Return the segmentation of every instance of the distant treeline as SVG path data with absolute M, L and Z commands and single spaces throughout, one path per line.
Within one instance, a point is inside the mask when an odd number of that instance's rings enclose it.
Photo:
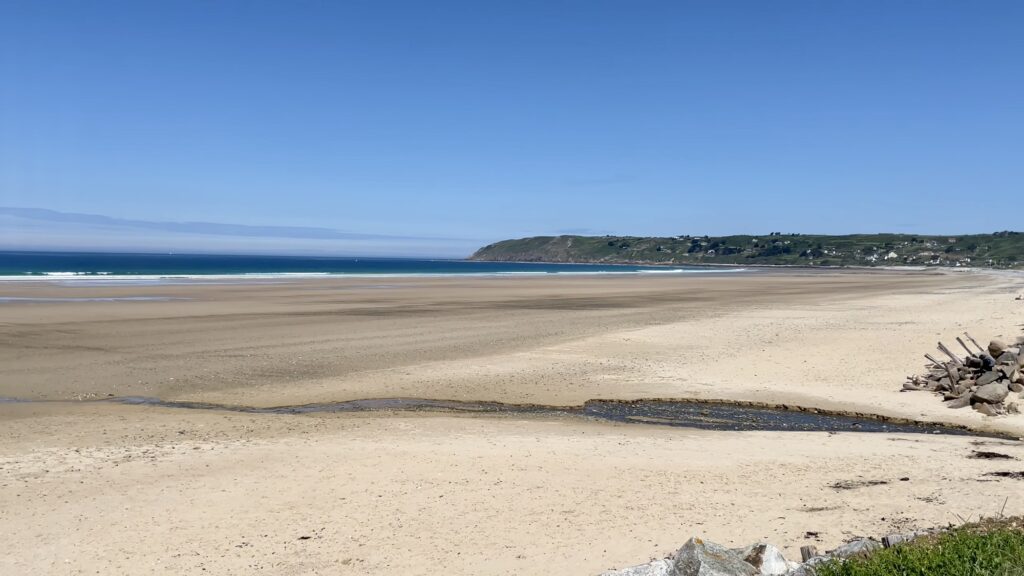
M 936 236 L 899 234 L 817 235 L 771 233 L 764 235 L 644 237 L 622 236 L 544 236 L 502 241 L 483 247 L 471 256 L 472 260 L 495 261 L 601 263 L 700 264 L 745 264 L 815 266 L 926 266 L 1014 268 L 1024 264 L 1024 233 L 1005 231 L 991 234 Z

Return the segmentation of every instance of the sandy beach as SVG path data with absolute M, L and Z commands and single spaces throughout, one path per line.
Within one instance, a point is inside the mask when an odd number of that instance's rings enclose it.
M 450 574 L 592 574 L 669 554 L 693 534 L 735 546 L 766 539 L 797 558 L 800 545 L 834 546 L 848 537 L 945 524 L 981 514 L 1024 514 L 1024 482 L 985 476 L 989 472 L 1023 469 L 1020 462 L 971 460 L 972 450 L 995 450 L 1024 460 L 1024 444 L 968 436 L 779 432 L 718 432 L 561 418 L 407 413 L 260 415 L 81 402 L 113 396 L 139 396 L 251 406 L 278 406 L 357 399 L 403 397 L 577 405 L 591 399 L 694 398 L 771 402 L 878 414 L 1024 436 L 1024 415 L 988 418 L 969 410 L 948 410 L 933 394 L 899 392 L 904 377 L 922 369 L 923 353 L 963 332 L 1012 340 L 1020 333 L 1021 302 L 1013 300 L 1024 282 L 1011 275 L 922 271 L 832 272 L 788 270 L 748 274 L 346 279 L 136 285 L 14 282 L 0 284 L 0 297 L 55 300 L 0 302 L 0 397 L 47 402 L 0 403 L 0 556 L 0 574 L 253 574 L 421 574 L 442 566 Z M 89 298 L 154 298 L 90 302 Z

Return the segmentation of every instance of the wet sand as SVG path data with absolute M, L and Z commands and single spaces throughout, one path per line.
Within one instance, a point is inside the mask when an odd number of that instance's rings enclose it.
M 311 574 L 422 573 L 441 565 L 451 574 L 590 574 L 668 553 L 693 534 L 736 545 L 767 538 L 794 555 L 801 544 L 835 545 L 845 537 L 932 525 L 986 512 L 1024 513 L 1024 482 L 983 476 L 985 472 L 1023 468 L 1021 464 L 968 459 L 981 445 L 1024 459 L 1024 448 L 1015 442 L 965 437 L 846 433 L 714 432 L 545 417 L 383 414 L 255 415 L 62 402 L 0 405 L 0 536 L 8 545 L 0 555 L 0 574 L 129 573 Z M 7 302 L 0 305 L 0 396 L 57 400 L 132 395 L 266 407 L 392 396 L 573 405 L 595 398 L 711 398 L 792 403 L 967 425 L 983 429 L 1024 435 L 1024 416 L 986 419 L 970 410 L 950 411 L 929 393 L 898 393 L 904 376 L 921 368 L 921 353 L 967 329 L 979 338 L 1016 337 L 1021 312 L 1016 278 L 978 274 L 786 272 L 724 277 L 580 277 L 348 280 L 322 279 L 266 284 L 118 286 L 0 285 L 0 297 L 91 298 L 166 297 L 180 300 L 99 302 Z M 806 531 L 820 532 L 820 542 L 803 538 Z

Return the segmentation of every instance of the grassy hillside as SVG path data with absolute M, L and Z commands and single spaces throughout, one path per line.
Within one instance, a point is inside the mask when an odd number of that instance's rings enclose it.
M 572 236 L 538 237 L 501 241 L 479 249 L 470 259 L 487 261 L 639 263 L 674 264 L 796 265 L 815 266 L 879 266 L 883 265 L 1019 267 L 1024 265 L 1024 232 L 999 232 L 992 234 L 949 236 L 934 236 L 895 234 L 874 234 L 835 236 L 774 233 L 767 235 L 644 237 L 607 236 L 601 237 Z

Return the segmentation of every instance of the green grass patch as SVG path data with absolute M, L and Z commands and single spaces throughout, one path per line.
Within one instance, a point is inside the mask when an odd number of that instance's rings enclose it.
M 1024 518 L 1012 518 L 1001 520 L 990 520 L 965 526 L 943 534 L 919 539 L 910 543 L 879 551 L 866 558 L 851 559 L 844 562 L 836 561 L 817 567 L 816 575 L 824 576 L 1024 576 Z

